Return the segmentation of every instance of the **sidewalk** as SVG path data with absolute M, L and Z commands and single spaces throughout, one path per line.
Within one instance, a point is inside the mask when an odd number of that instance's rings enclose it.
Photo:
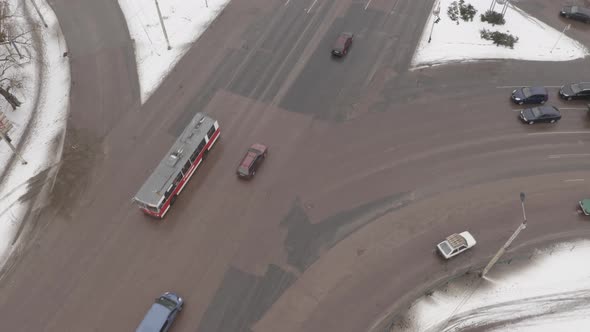
M 52 10 L 45 1 L 35 1 L 48 27 L 44 26 L 30 1 L 9 0 L 10 7 L 14 8 L 19 17 L 19 24 L 27 25 L 29 29 L 35 29 L 32 34 L 32 60 L 21 68 L 27 77 L 22 90 L 15 92 L 23 104 L 15 111 L 1 98 L 0 109 L 15 126 L 9 134 L 13 144 L 28 163 L 23 166 L 4 141 L 0 143 L 0 268 L 4 266 L 8 259 L 18 248 L 29 229 L 23 221 L 28 219 L 33 212 L 48 204 L 47 196 L 51 191 L 59 168 L 65 135 L 69 102 L 70 77 L 69 60 L 64 55 L 67 49 L 59 24 Z

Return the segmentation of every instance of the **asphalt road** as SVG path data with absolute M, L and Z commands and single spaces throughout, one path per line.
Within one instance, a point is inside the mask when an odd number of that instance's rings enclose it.
M 138 324 L 154 297 L 167 290 L 179 292 L 187 301 L 173 331 L 231 332 L 236 331 L 363 331 L 387 325 L 388 317 L 431 286 L 458 273 L 483 266 L 521 220 L 519 192 L 527 192 L 527 214 L 530 224 L 514 246 L 522 250 L 554 241 L 588 235 L 589 225 L 575 210 L 576 201 L 587 194 L 590 126 L 583 102 L 560 102 L 553 87 L 549 103 L 564 107 L 562 121 L 555 125 L 522 125 L 517 119 L 517 107 L 507 100 L 512 86 L 538 84 L 553 86 L 585 79 L 590 73 L 587 59 L 564 63 L 504 61 L 454 65 L 411 71 L 407 69 L 433 1 L 390 0 L 356 1 L 319 0 L 315 1 L 234 0 L 187 54 L 151 98 L 140 107 L 130 40 L 116 2 L 53 1 L 71 51 L 73 83 L 71 116 L 63 169 L 58 177 L 53 204 L 40 216 L 38 230 L 0 283 L 0 317 L 6 329 L 22 331 L 129 331 Z M 223 137 L 162 222 L 146 218 L 130 200 L 195 111 L 205 111 L 220 121 Z M 478 239 L 478 247 L 445 264 L 434 255 L 434 245 L 448 234 L 468 229 Z M 270 145 L 269 158 L 251 183 L 237 180 L 233 172 L 243 152 L 252 141 Z M 518 2 L 522 7 L 558 29 L 563 23 L 549 0 Z M 328 55 L 331 44 L 340 30 L 355 31 L 356 40 L 348 56 L 338 61 Z M 575 23 L 570 34 L 590 46 L 587 28 Z

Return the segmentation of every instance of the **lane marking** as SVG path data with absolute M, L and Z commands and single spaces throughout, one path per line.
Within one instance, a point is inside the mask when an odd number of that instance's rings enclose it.
M 548 158 L 551 159 L 556 159 L 574 157 L 574 158 L 579 157 L 586 157 L 590 156 L 590 153 L 585 153 L 587 154 L 561 154 L 549 155 Z
M 369 6 L 372 0 L 369 0 L 366 5 L 364 9 L 364 11 L 365 9 L 366 11 Z
M 530 86 L 524 85 L 518 85 L 516 86 L 496 86 L 497 89 L 512 88 L 528 87 Z M 552 86 L 546 85 L 543 87 L 550 88 L 561 88 L 562 86 L 563 85 L 556 86 Z
M 590 134 L 590 131 L 570 131 L 568 132 L 547 132 L 531 133 L 526 134 L 528 135 L 545 135 L 564 134 Z
M 318 0 L 314 0 L 310 8 L 308 8 L 307 13 L 309 14 L 311 10 L 314 6 Z
M 566 179 L 568 180 L 564 180 L 564 182 L 582 182 L 585 180 L 583 179 Z
M 290 0 L 287 0 L 284 5 L 285 6 L 287 6 L 289 4 Z

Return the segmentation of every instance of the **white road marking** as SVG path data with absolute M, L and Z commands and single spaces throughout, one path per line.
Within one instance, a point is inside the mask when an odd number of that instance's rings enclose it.
M 530 133 L 526 134 L 529 135 L 546 135 L 563 134 L 590 134 L 590 131 L 575 131 L 563 132 L 559 132 L 555 131 L 557 132 L 546 132 Z
M 284 5 L 285 6 L 287 6 L 289 4 L 290 0 L 287 0 Z
M 566 179 L 568 180 L 564 180 L 564 182 L 582 182 L 585 180 L 583 179 Z
M 370 4 L 372 0 L 369 0 L 366 5 L 364 9 L 364 10 L 368 10 L 367 9 Z
M 526 85 L 519 85 L 515 86 L 496 86 L 497 89 L 512 88 L 529 87 Z M 549 88 L 559 88 L 563 87 L 561 85 L 557 86 L 549 86 L 545 85 L 544 87 Z
M 586 157 L 590 156 L 590 153 L 585 153 L 587 154 L 561 154 L 549 155 L 548 158 L 551 159 L 556 159 L 574 157 L 574 158 L 579 157 Z
M 314 1 L 310 7 L 308 8 L 307 13 L 309 14 L 311 10 L 314 6 L 318 0 L 314 0 Z

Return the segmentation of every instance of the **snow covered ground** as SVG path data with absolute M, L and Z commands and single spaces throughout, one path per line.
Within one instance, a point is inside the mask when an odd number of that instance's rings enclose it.
M 169 49 L 159 19 L 155 0 L 119 0 L 119 5 L 126 19 L 130 34 L 135 43 L 135 51 L 141 94 L 142 103 L 146 101 L 170 71 L 192 45 L 200 36 L 231 0 L 162 0 L 158 1 L 171 49 Z
M 473 21 L 467 21 L 459 20 L 459 24 L 449 18 L 446 11 L 453 0 L 441 0 L 434 4 L 433 12 L 440 8 L 440 21 L 432 26 L 436 18 L 434 14 L 430 16 L 424 28 L 420 42 L 412 61 L 412 67 L 419 67 L 446 63 L 490 59 L 515 59 L 539 61 L 567 61 L 585 57 L 589 52 L 585 46 L 567 36 L 567 32 L 560 38 L 562 31 L 558 31 L 524 12 L 512 4 L 509 5 L 505 14 L 506 24 L 493 26 L 486 22 L 481 22 L 480 15 L 486 12 L 490 8 L 491 0 L 466 0 L 465 3 L 473 5 L 477 11 Z M 513 49 L 495 45 L 490 41 L 485 40 L 480 37 L 480 29 L 496 31 L 512 34 L 519 38 Z M 501 12 L 503 5 L 496 4 L 494 11 Z M 562 3 L 556 4 L 556 14 Z
M 0 168 L 7 173 L 0 186 L 0 268 L 16 244 L 14 241 L 24 216 L 33 203 L 26 196 L 37 175 L 49 169 L 57 169 L 61 156 L 61 149 L 65 135 L 69 102 L 70 76 L 68 59 L 62 56 L 66 49 L 65 41 L 56 17 L 45 1 L 35 1 L 49 27 L 44 29 L 39 19 L 36 28 L 42 33 L 42 48 L 33 49 L 32 59 L 37 60 L 30 62 L 23 67 L 26 77 L 24 89 L 18 95 L 23 105 L 13 112 L 6 103 L 1 104 L 0 108 L 14 124 L 14 128 L 9 134 L 15 147 L 22 143 L 20 151 L 27 163 L 23 165 L 18 160 L 11 164 L 9 162 L 15 155 L 4 142 L 0 141 Z M 10 0 L 18 14 L 38 18 L 30 1 Z M 21 24 L 27 24 L 23 17 Z
M 421 298 L 415 302 L 407 314 L 397 321 L 391 332 L 451 332 L 469 330 L 476 327 L 479 331 L 502 332 L 516 331 L 522 332 L 577 331 L 588 331 L 590 327 L 590 266 L 587 262 L 590 255 L 590 241 L 585 240 L 577 242 L 563 243 L 541 250 L 536 251 L 533 255 L 511 260 L 509 265 L 499 263 L 482 279 L 476 274 L 469 274 L 451 281 L 444 286 Z

